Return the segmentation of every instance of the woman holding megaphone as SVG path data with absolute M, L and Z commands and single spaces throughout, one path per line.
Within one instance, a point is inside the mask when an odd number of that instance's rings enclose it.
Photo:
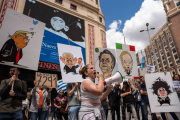
M 100 99 L 105 99 L 112 90 L 114 88 L 111 86 L 109 86 L 107 91 L 103 93 L 104 87 L 103 79 L 103 75 L 101 73 L 97 74 L 95 69 L 94 66 L 90 65 L 87 65 L 85 66 L 79 70 L 79 72 L 82 76 L 83 80 L 84 79 L 81 85 L 81 107 L 79 113 L 79 120 L 97 120 L 95 119 L 101 120 L 105 120 L 106 118 L 105 114 L 101 105 L 101 103 Z M 94 80 L 96 77 L 97 76 L 99 80 L 97 87 L 96 84 L 95 86 Z

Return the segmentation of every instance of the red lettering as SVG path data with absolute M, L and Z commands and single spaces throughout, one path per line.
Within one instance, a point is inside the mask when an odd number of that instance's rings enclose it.
M 57 64 L 54 64 L 54 69 L 57 70 Z
M 109 79 L 109 81 L 113 80 L 111 79 L 113 78 Z
M 44 67 L 42 68 L 49 68 L 48 65 L 48 63 L 44 63 Z
M 54 69 L 52 68 L 53 64 L 49 64 L 49 69 Z

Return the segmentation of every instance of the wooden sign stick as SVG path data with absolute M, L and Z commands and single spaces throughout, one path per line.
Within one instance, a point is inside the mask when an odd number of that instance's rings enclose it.
M 15 77 L 17 77 L 17 71 L 18 73 L 17 68 L 15 68 L 15 72 L 14 73 Z M 14 85 L 14 81 L 12 84 L 11 90 L 13 90 Z

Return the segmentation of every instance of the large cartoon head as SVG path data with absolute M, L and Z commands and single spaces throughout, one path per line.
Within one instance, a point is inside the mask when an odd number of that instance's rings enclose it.
M 51 20 L 51 24 L 54 29 L 54 30 L 58 31 L 64 29 L 66 31 L 70 30 L 68 29 L 70 28 L 65 25 L 65 22 L 62 18 L 58 17 L 52 17 Z
M 114 56 L 109 50 L 105 49 L 104 51 L 100 53 L 99 58 L 99 64 L 100 68 L 103 73 L 109 72 L 113 72 L 111 71 L 113 70 L 115 66 L 116 60 Z
M 170 94 L 171 93 L 173 92 L 170 90 L 170 87 L 167 82 L 163 80 L 159 77 L 160 78 L 156 79 L 156 81 L 152 84 L 152 88 L 150 89 L 153 89 L 153 94 L 155 94 L 160 97 L 164 97 Z
M 74 66 L 77 61 L 77 60 L 76 56 L 75 59 L 71 53 L 64 53 L 62 58 L 60 55 L 60 60 L 66 65 L 70 67 Z
M 21 31 L 17 31 L 11 36 L 10 36 L 14 41 L 16 44 L 18 49 L 22 49 L 23 48 L 28 44 L 29 40 L 27 34 L 31 34 L 34 35 L 34 32 Z
M 126 51 L 123 51 L 120 56 L 121 63 L 123 68 L 126 70 L 132 70 L 133 66 L 133 61 L 132 57 L 130 53 Z

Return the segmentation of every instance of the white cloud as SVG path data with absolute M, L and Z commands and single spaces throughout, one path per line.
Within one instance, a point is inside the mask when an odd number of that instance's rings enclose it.
M 146 29 L 146 23 L 149 23 L 149 28 L 154 27 L 157 29 L 150 31 L 150 35 L 152 36 L 165 24 L 166 20 L 166 15 L 164 10 L 163 5 L 161 0 L 144 0 L 144 1 L 141 6 L 139 11 L 129 20 L 126 21 L 122 30 L 124 32 L 120 32 L 120 27 L 119 27 L 122 23 L 122 21 L 121 20 L 115 21 L 109 25 L 109 29 L 106 32 L 107 44 L 108 48 L 115 48 L 115 43 L 124 43 L 124 35 L 126 38 L 126 44 L 131 45 L 135 45 L 136 47 L 136 51 L 143 49 L 149 44 L 149 39 L 148 34 L 149 33 L 145 32 L 140 33 L 140 30 L 145 29 Z

